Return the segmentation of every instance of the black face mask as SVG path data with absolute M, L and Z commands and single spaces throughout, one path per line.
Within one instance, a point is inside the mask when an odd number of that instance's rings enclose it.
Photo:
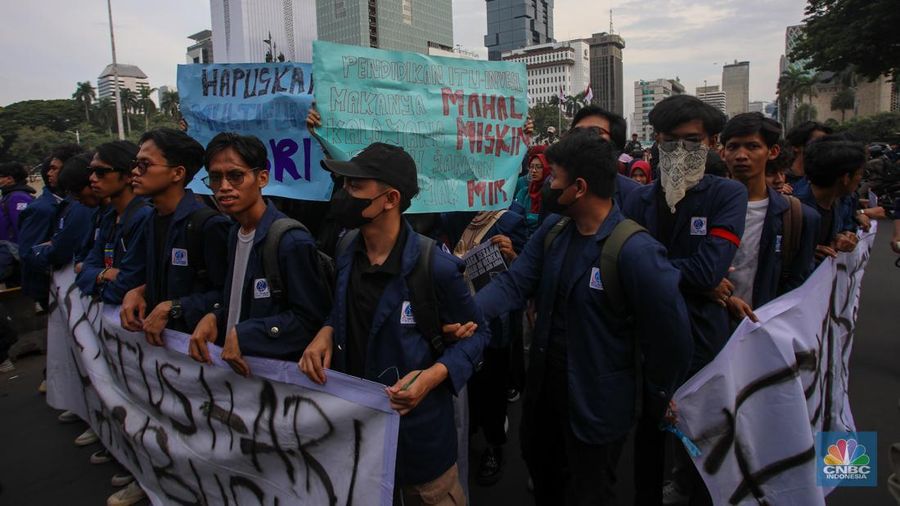
M 567 210 L 571 207 L 571 203 L 566 205 L 560 204 L 559 199 L 568 186 L 561 189 L 553 189 L 549 186 L 545 186 L 542 191 L 542 201 L 541 199 L 542 210 L 549 214 L 557 214 L 564 215 Z
M 363 217 L 362 212 L 374 202 L 372 201 L 385 194 L 383 193 L 373 198 L 360 198 L 354 197 L 348 193 L 345 189 L 341 189 L 333 196 L 330 206 L 330 214 L 341 227 L 348 229 L 354 229 L 371 222 L 374 218 Z

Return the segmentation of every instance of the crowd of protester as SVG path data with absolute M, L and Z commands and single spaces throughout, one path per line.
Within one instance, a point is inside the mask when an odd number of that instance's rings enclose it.
M 453 397 L 467 390 L 472 433 L 482 430 L 488 447 L 477 459 L 476 479 L 482 486 L 497 483 L 506 465 L 507 403 L 524 396 L 520 441 L 537 505 L 614 504 L 617 463 L 629 432 L 634 431 L 635 504 L 710 504 L 710 496 L 685 450 L 666 441 L 678 407 L 669 400 L 683 382 L 714 359 L 742 318 L 756 320 L 755 309 L 803 283 L 821 260 L 856 248 L 859 230 L 890 213 L 857 191 L 864 172 L 896 170 L 896 150 L 870 153 L 863 144 L 812 121 L 784 133 L 779 123 L 754 112 L 730 118 L 692 96 L 673 96 L 659 103 L 648 116 L 657 138 L 645 149 L 634 134 L 627 144 L 625 119 L 593 105 L 581 109 L 559 142 L 529 149 L 511 206 L 503 210 L 404 216 L 419 191 L 416 163 L 402 148 L 376 142 L 348 161 L 323 160 L 336 185 L 326 214 L 264 195 L 269 178 L 266 148 L 258 138 L 225 131 L 203 146 L 182 131 L 162 128 L 146 132 L 137 144 L 115 140 L 88 152 L 75 145 L 58 146 L 39 167 L 45 189 L 36 197 L 21 163 L 0 164 L 0 275 L 46 310 L 51 273 L 73 263 L 81 293 L 120 307 L 121 326 L 144 335 L 150 345 L 165 345 L 165 328 L 190 334 L 190 357 L 210 364 L 210 342 L 221 347 L 221 358 L 242 376 L 253 375 L 245 356 L 292 360 L 314 383 L 326 383 L 330 369 L 384 384 L 392 406 L 401 416 L 396 473 L 396 504 L 465 504 L 460 472 Z M 497 246 L 509 268 L 476 292 L 466 280 L 461 256 L 486 241 Z M 110 498 L 110 504 L 133 504 L 145 494 L 124 469 L 112 482 L 124 488 Z M 186 187 L 204 166 L 211 197 L 198 196 Z M 97 444 L 98 436 L 88 428 L 74 444 Z M 92 464 L 110 462 L 112 454 L 102 449 L 91 455 Z M 14 368 L 0 342 L 2 371 Z M 312 130 L 322 124 L 315 110 L 306 120 Z M 900 254 L 900 219 L 891 246 Z M 63 412 L 60 422 L 80 422 L 75 413 Z

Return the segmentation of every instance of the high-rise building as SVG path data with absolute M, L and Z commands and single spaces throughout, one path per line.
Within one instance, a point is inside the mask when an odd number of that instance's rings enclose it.
M 212 37 L 215 62 L 223 63 L 263 62 L 270 51 L 276 60 L 282 54 L 287 61 L 305 62 L 312 63 L 312 41 L 317 39 L 316 14 L 316 0 L 211 0 Z
M 149 89 L 150 85 L 146 74 L 134 65 L 118 63 L 116 67 L 118 70 L 118 82 L 120 88 L 128 89 L 139 94 L 141 89 Z M 110 64 L 106 66 L 98 77 L 98 98 L 107 98 L 114 99 L 115 81 L 113 64 Z
M 671 96 L 683 94 L 686 89 L 678 79 L 657 79 L 652 81 L 639 80 L 634 82 L 634 111 L 632 121 L 632 133 L 637 133 L 642 142 L 652 142 L 654 131 L 648 120 L 649 113 L 659 102 Z
M 749 89 L 750 67 L 749 61 L 738 62 L 736 59 L 733 64 L 729 64 L 723 65 L 722 76 L 722 86 L 723 90 L 726 94 L 726 113 L 730 118 L 738 114 L 748 112 L 749 108 Z
M 212 30 L 203 30 L 187 37 L 195 42 L 187 48 L 186 55 L 186 61 L 190 64 L 205 64 L 214 62 L 213 53 Z
M 430 46 L 445 50 L 453 50 L 452 0 L 316 0 L 315 18 L 317 22 L 319 39 L 332 42 L 385 49 L 427 53 Z
M 583 40 L 568 41 L 542 44 L 502 53 L 502 60 L 525 63 L 528 76 L 528 94 L 529 106 L 548 101 L 561 93 L 567 96 L 574 96 L 586 91 L 590 78 L 590 68 L 589 45 Z
M 623 60 L 622 51 L 625 46 L 624 38 L 616 34 L 603 32 L 595 34 L 587 41 L 590 47 L 590 85 L 593 91 L 593 98 L 592 102 L 607 110 L 623 115 L 624 108 L 623 87 Z
M 553 34 L 553 0 L 486 0 L 487 20 L 487 33 L 484 38 L 484 44 L 488 50 L 489 60 L 501 60 L 503 52 L 519 49 L 529 46 L 538 45 L 554 41 Z
M 702 101 L 718 109 L 723 113 L 726 113 L 726 93 L 720 90 L 718 85 L 709 85 L 709 86 L 696 87 L 696 96 Z
M 787 27 L 785 33 L 785 52 L 780 61 L 779 70 L 782 74 L 789 66 L 794 65 L 803 68 L 807 67 L 809 63 L 809 59 L 806 59 L 795 61 L 790 58 L 790 54 L 802 36 L 802 32 L 804 25 L 793 25 Z
M 748 112 L 758 112 L 765 115 L 766 111 L 766 107 L 768 104 L 768 102 L 762 101 L 750 101 L 748 108 Z

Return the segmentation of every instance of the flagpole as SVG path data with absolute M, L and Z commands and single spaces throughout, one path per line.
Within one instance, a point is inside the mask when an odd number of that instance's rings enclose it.
M 110 29 L 110 36 L 112 52 L 113 72 L 115 81 L 114 86 L 114 93 L 116 109 L 118 136 L 121 141 L 125 139 L 123 122 L 121 98 L 120 94 L 119 77 L 117 65 L 113 26 L 111 7 L 111 0 L 107 0 L 108 6 L 109 23 Z

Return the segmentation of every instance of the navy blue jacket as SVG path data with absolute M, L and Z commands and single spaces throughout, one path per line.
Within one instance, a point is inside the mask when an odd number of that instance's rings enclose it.
M 203 258 L 206 274 L 201 280 L 196 270 L 200 261 L 192 259 L 186 230 L 194 212 L 208 207 L 197 201 L 192 191 L 186 190 L 185 194 L 176 207 L 172 218 L 161 258 L 156 258 L 156 228 L 153 223 L 158 214 L 155 208 L 147 222 L 145 298 L 149 311 L 163 301 L 179 299 L 182 307 L 183 317 L 177 321 L 169 320 L 167 327 L 190 333 L 199 321 L 215 303 L 222 302 L 225 277 L 228 269 L 224 253 L 228 247 L 228 237 L 231 221 L 223 215 L 211 216 L 205 223 L 202 229 L 194 232 L 202 235 Z M 158 293 L 156 279 L 165 279 L 163 293 Z
M 843 232 L 843 220 L 841 210 L 840 200 L 834 202 L 830 211 L 832 216 L 832 225 L 829 237 L 824 240 L 821 244 L 830 245 L 838 233 Z M 800 200 L 804 204 L 809 207 L 818 214 L 820 209 L 813 193 L 811 184 L 805 184 L 799 191 L 795 189 L 794 196 Z M 816 241 L 818 244 L 818 231 L 815 232 Z
M 268 201 L 267 208 L 256 229 L 243 283 L 241 310 L 236 327 L 242 355 L 297 361 L 322 325 L 328 314 L 331 304 L 327 282 L 318 269 L 318 253 L 315 241 L 309 233 L 294 228 L 282 236 L 278 251 L 278 260 L 285 296 L 278 300 L 271 297 L 263 266 L 262 248 L 270 226 L 276 219 L 287 217 Z M 225 304 L 215 304 L 220 343 L 224 342 L 227 331 L 226 327 L 239 224 L 234 223 L 228 233 L 227 272 L 224 280 L 222 300 Z
M 681 271 L 681 289 L 689 310 L 694 340 L 694 356 L 691 373 L 695 372 L 711 361 L 722 348 L 730 335 L 728 314 L 726 309 L 708 298 L 705 294 L 719 285 L 728 274 L 744 230 L 748 197 L 747 190 L 741 183 L 706 174 L 697 185 L 689 190 L 677 206 L 669 244 L 663 244 L 673 265 Z M 632 191 L 624 206 L 624 214 L 642 225 L 656 238 L 661 238 L 657 214 L 658 203 L 657 194 L 661 185 L 658 180 L 650 185 L 644 185 Z
M 108 205 L 102 205 L 94 209 L 91 219 L 91 231 L 85 236 L 83 241 L 74 253 L 73 262 L 77 264 L 83 261 L 89 255 L 100 235 L 101 224 L 108 213 L 116 212 Z
M 19 215 L 19 251 L 21 262 L 22 281 L 21 285 L 23 293 L 37 301 L 46 301 L 48 297 L 49 285 L 49 272 L 45 264 L 36 262 L 34 247 L 51 239 L 54 229 L 54 223 L 57 212 L 57 208 L 62 199 L 45 187 L 41 195 L 30 203 Z
M 449 373 L 448 381 L 431 391 L 414 410 L 401 417 L 398 444 L 397 485 L 421 484 L 436 479 L 457 461 L 457 437 L 455 429 L 452 395 L 463 388 L 481 359 L 483 349 L 489 338 L 489 333 L 462 274 L 464 266 L 460 260 L 436 247 L 432 254 L 432 277 L 439 306 L 439 315 L 442 322 L 475 322 L 480 326 L 473 336 L 447 347 L 438 361 L 446 366 Z M 408 234 L 402 253 L 401 273 L 388 282 L 374 315 L 368 341 L 364 378 L 390 386 L 411 371 L 425 369 L 435 364 L 429 344 L 413 322 L 401 323 L 405 303 L 411 301 L 405 279 L 415 266 L 420 254 L 418 234 L 404 221 Z M 332 368 L 339 371 L 347 371 L 347 298 L 354 253 L 361 236 L 357 236 L 337 259 L 337 284 L 335 304 L 328 323 L 334 327 Z
M 49 244 L 37 245 L 32 247 L 30 252 L 32 264 L 39 269 L 47 272 L 58 269 L 72 262 L 78 247 L 91 230 L 94 210 L 79 203 L 72 197 L 68 197 L 61 202 L 57 208 L 55 227 Z
M 498 276 L 475 297 L 486 318 L 524 307 L 528 298 L 537 297 L 537 321 L 530 353 L 525 420 L 531 417 L 541 390 L 554 307 L 560 282 L 568 294 L 566 303 L 569 415 L 570 426 L 578 438 L 588 444 L 601 444 L 623 437 L 633 425 L 634 400 L 639 392 L 635 383 L 635 339 L 643 356 L 643 392 L 649 401 L 644 408 L 651 416 L 662 417 L 668 400 L 684 379 L 690 363 L 693 345 L 687 309 L 679 289 L 680 273 L 667 259 L 665 249 L 647 233 L 636 233 L 624 244 L 620 252 L 618 270 L 626 306 L 632 313 L 633 319 L 613 312 L 604 290 L 592 287 L 593 268 L 599 269 L 602 246 L 617 224 L 625 218 L 615 205 L 577 261 L 574 278 L 559 279 L 570 240 L 576 230 L 573 222 L 564 228 L 545 254 L 544 243 L 546 234 L 561 217 L 550 214 L 508 271 Z
M 148 219 L 153 209 L 140 197 L 134 197 L 121 216 L 123 223 L 117 224 L 119 216 L 114 210 L 106 214 L 101 222 L 100 231 L 90 252 L 84 260 L 81 271 L 76 278 L 76 283 L 84 295 L 99 295 L 106 304 L 121 304 L 125 294 L 130 290 L 143 284 L 146 274 L 146 232 L 149 224 Z M 104 268 L 105 250 L 109 245 L 113 248 L 113 267 L 120 271 L 114 280 L 99 285 L 96 282 L 96 278 Z M 90 222 L 88 228 L 85 233 L 89 233 Z
M 815 266 L 816 233 L 819 226 L 820 218 L 817 212 L 805 205 L 801 205 L 802 215 L 802 226 L 799 246 L 791 265 L 784 269 L 783 262 L 783 213 L 788 212 L 790 205 L 786 197 L 771 188 L 767 188 L 769 201 L 760 239 L 757 270 L 754 281 L 753 300 L 748 302 L 754 308 L 758 308 L 777 297 L 801 285 L 809 277 Z
M 616 176 L 614 199 L 616 203 L 621 209 L 625 201 L 633 190 L 641 186 L 641 184 L 622 174 L 617 173 Z
M 855 194 L 849 194 L 839 198 L 838 203 L 840 210 L 841 224 L 840 231 L 856 232 L 859 227 L 859 224 L 856 219 L 857 210 L 860 209 L 859 204 L 859 200 Z

